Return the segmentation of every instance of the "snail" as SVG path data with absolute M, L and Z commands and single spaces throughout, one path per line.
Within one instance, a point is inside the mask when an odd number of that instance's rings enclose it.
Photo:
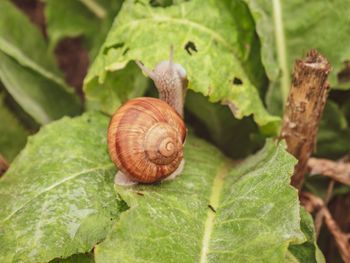
M 183 110 L 184 98 L 187 85 L 186 72 L 182 66 L 173 62 L 173 49 L 171 48 L 169 60 L 160 62 L 153 71 L 147 68 L 139 61 L 136 61 L 137 65 L 153 80 L 159 93 L 159 98 L 142 97 L 129 100 L 118 109 L 113 115 L 110 122 L 108 130 L 108 148 L 111 159 L 119 169 L 115 178 L 115 184 L 122 185 L 130 185 L 140 183 L 144 183 L 148 184 L 170 179 L 174 178 L 181 173 L 184 165 L 183 154 L 183 145 L 185 141 L 187 131 L 183 118 Z

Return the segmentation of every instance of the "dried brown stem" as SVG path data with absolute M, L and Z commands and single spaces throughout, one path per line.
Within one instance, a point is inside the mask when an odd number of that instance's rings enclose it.
M 350 163 L 346 163 L 333 161 L 325 159 L 311 158 L 310 157 L 307 164 L 312 174 L 320 174 L 331 178 L 339 182 L 347 185 L 350 186 Z
M 343 232 L 339 227 L 333 218 L 328 209 L 325 205 L 322 199 L 310 193 L 303 192 L 301 196 L 301 201 L 303 205 L 310 213 L 316 211 L 322 211 L 323 216 L 327 227 L 333 236 L 335 240 L 341 256 L 344 262 L 349 263 L 350 261 L 350 253 L 349 234 Z
M 6 159 L 0 154 L 0 177 L 5 173 L 9 166 L 9 165 Z
M 334 186 L 334 180 L 331 180 L 328 186 L 326 195 L 324 199 L 326 201 L 324 201 L 327 206 L 332 197 Z
M 315 50 L 311 50 L 303 60 L 296 60 L 293 75 L 292 84 L 286 105 L 281 133 L 280 137 L 286 140 L 289 152 L 295 156 L 299 161 L 295 168 L 292 179 L 292 183 L 296 188 L 300 189 L 304 180 L 304 176 L 308 169 L 307 162 L 314 148 L 319 124 L 326 101 L 329 88 L 327 78 L 331 68 L 327 60 Z

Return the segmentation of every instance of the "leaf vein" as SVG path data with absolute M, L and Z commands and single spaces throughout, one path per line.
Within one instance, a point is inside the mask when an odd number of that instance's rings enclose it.
M 209 201 L 210 205 L 214 207 L 219 207 L 219 201 L 220 195 L 223 189 L 224 179 L 228 173 L 232 164 L 231 162 L 225 161 L 218 170 L 218 171 L 214 179 L 213 184 L 211 190 L 211 195 Z M 206 222 L 205 223 L 204 233 L 202 243 L 202 247 L 200 257 L 200 263 L 207 263 L 207 256 L 209 252 L 209 245 L 212 232 L 214 227 L 214 223 L 216 215 L 214 212 L 208 209 Z
M 27 205 L 43 194 L 57 187 L 62 185 L 67 182 L 80 176 L 92 172 L 109 168 L 114 166 L 113 164 L 109 164 L 109 165 L 98 167 L 93 168 L 82 171 L 81 171 L 63 179 L 62 181 L 57 182 L 46 188 L 37 194 L 32 198 L 26 202 L 21 206 L 15 210 L 5 218 L 2 222 L 3 223 L 10 219 L 11 218 L 18 212 L 22 209 Z

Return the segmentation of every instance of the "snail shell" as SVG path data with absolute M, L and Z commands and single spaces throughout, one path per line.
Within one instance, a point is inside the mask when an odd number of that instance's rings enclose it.
M 124 174 L 128 176 L 133 181 L 144 183 L 153 183 L 161 180 L 172 174 L 179 166 L 183 158 L 183 145 L 186 135 L 186 128 L 184 122 L 177 112 L 165 102 L 159 99 L 142 97 L 130 100 L 118 109 L 111 119 L 108 130 L 108 148 L 112 160 Z

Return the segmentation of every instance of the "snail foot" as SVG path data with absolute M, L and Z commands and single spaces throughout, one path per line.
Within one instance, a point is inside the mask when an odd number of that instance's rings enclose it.
M 184 168 L 185 162 L 185 160 L 183 159 L 176 170 L 162 181 L 169 181 L 174 179 L 179 175 L 181 174 Z
M 120 171 L 118 171 L 115 176 L 114 180 L 114 184 L 116 185 L 123 186 L 131 186 L 137 184 L 137 182 L 133 181 L 129 176 Z

